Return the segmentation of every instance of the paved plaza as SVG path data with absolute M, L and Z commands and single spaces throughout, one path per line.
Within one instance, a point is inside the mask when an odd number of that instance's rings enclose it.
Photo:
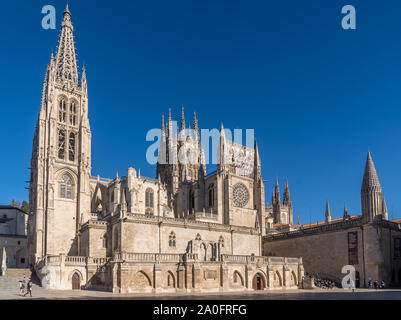
M 195 295 L 181 294 L 183 295 L 173 294 L 113 294 L 108 292 L 86 291 L 69 291 L 47 290 L 37 287 L 34 288 L 33 297 L 21 297 L 18 293 L 18 287 L 16 286 L 15 292 L 9 290 L 0 292 L 0 299 L 3 300 L 154 300 L 250 300 L 401 300 L 401 289 L 387 289 L 383 290 L 363 289 L 359 289 L 354 293 L 349 290 L 338 289 L 328 290 L 317 289 L 309 290 L 291 290 L 269 291 L 243 293 L 245 292 L 218 294 L 220 293 L 203 293 Z

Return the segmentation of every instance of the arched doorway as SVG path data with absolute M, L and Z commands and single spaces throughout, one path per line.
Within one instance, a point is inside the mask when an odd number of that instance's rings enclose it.
M 76 272 L 75 272 L 72 277 L 72 290 L 80 290 L 80 277 L 78 273 Z
M 360 276 L 359 271 L 356 271 L 355 274 L 355 286 L 356 288 L 360 288 Z
M 254 290 L 263 290 L 265 287 L 265 285 L 263 277 L 258 273 L 254 276 L 252 284 L 252 286 Z

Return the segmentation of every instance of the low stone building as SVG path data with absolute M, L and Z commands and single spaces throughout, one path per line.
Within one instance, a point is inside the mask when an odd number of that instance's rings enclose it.
M 343 218 L 332 220 L 328 201 L 326 207 L 326 219 L 322 222 L 298 227 L 296 231 L 266 235 L 263 239 L 264 254 L 269 255 L 303 256 L 305 271 L 311 274 L 317 274 L 321 276 L 341 283 L 341 279 L 346 275 L 341 273 L 344 265 L 354 265 L 356 272 L 357 286 L 366 286 L 369 280 L 376 281 L 384 280 L 387 285 L 401 285 L 401 235 L 400 220 L 388 221 L 387 207 L 383 197 L 380 183 L 370 152 L 367 159 L 361 192 L 362 215 L 349 216 L 345 207 Z
M 0 248 L 6 247 L 6 262 L 7 268 L 26 268 L 28 265 L 27 242 L 27 227 L 28 215 L 20 209 L 16 207 L 5 205 L 0 205 Z M 2 257 L 0 254 L 0 266 L 1 264 Z

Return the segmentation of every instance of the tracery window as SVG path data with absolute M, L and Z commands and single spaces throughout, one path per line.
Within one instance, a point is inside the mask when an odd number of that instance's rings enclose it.
M 153 198 L 154 193 L 152 189 L 150 188 L 148 188 L 145 193 L 145 207 L 148 208 L 153 208 L 154 206 Z
M 169 236 L 169 247 L 176 247 L 176 234 L 172 231 Z
M 71 125 L 75 126 L 77 121 L 77 107 L 76 102 L 71 102 L 70 107 L 69 113 L 70 123 Z
M 237 183 L 233 188 L 233 196 L 234 204 L 239 207 L 244 207 L 248 204 L 249 200 L 249 194 L 248 190 L 245 185 L 241 183 Z
M 66 121 L 66 101 L 63 99 L 62 98 L 59 102 L 59 121 L 63 123 L 67 122 Z
M 70 133 L 69 138 L 69 160 L 71 161 L 75 161 L 75 157 L 76 141 L 75 135 L 74 133 Z
M 65 152 L 66 134 L 65 130 L 59 130 L 58 139 L 58 158 L 60 159 L 64 159 L 65 157 Z
M 60 198 L 71 199 L 72 199 L 72 184 L 71 180 L 68 175 L 64 175 L 62 178 L 62 180 L 60 182 Z

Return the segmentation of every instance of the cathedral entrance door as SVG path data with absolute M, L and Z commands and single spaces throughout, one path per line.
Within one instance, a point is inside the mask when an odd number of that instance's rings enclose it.
M 253 289 L 256 290 L 263 290 L 265 286 L 264 283 L 264 281 L 261 275 L 260 274 L 256 274 L 253 279 Z
M 74 273 L 72 277 L 72 289 L 75 290 L 80 290 L 80 275 L 79 277 L 78 273 Z

